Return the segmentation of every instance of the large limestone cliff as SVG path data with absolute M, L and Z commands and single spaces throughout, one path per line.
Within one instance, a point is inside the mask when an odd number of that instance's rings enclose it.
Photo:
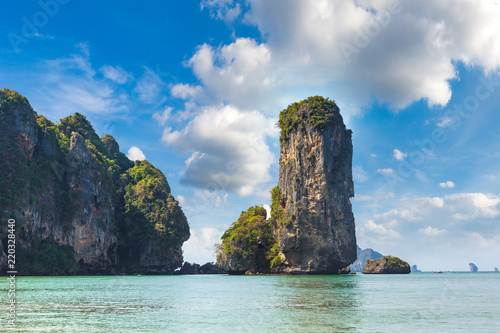
M 351 131 L 346 129 L 338 108 L 334 102 L 318 97 L 313 97 L 299 103 L 295 103 L 280 114 L 281 139 L 280 171 L 278 189 L 273 190 L 273 207 L 275 218 L 275 236 L 278 241 L 286 273 L 334 273 L 356 260 L 356 245 L 354 219 L 350 199 L 354 194 L 352 175 L 352 149 Z
M 241 214 L 239 219 L 222 235 L 222 242 L 218 249 L 217 264 L 231 274 L 270 273 L 301 274 L 335 274 L 356 260 L 356 244 L 354 220 L 350 200 L 354 195 L 352 176 L 352 152 L 351 131 L 346 129 L 338 108 L 334 102 L 317 96 L 291 105 L 280 113 L 281 145 L 279 184 L 272 191 L 271 217 L 266 221 L 258 212 L 258 207 L 253 207 Z
M 16 92 L 5 89 L 0 91 L 0 170 L 0 251 L 0 264 L 4 267 L 7 233 L 7 219 L 12 218 L 16 220 L 16 255 L 19 271 L 29 274 L 99 273 L 112 273 L 139 269 L 153 272 L 171 272 L 182 264 L 182 242 L 189 238 L 189 228 L 184 214 L 170 193 L 170 189 L 163 174 L 146 162 L 131 163 L 119 150 L 118 143 L 110 136 L 99 138 L 86 118 L 78 114 L 63 119 L 56 125 L 33 111 L 27 100 Z M 144 169 L 153 170 L 154 180 L 158 187 L 155 192 L 148 192 L 147 186 L 141 183 L 142 178 L 131 174 L 145 175 Z M 142 210 L 131 212 L 125 209 L 125 201 L 129 210 L 142 201 Z M 136 224 L 127 229 L 126 221 L 136 218 Z M 141 191 L 134 198 L 132 190 L 138 187 Z M 163 217 L 153 221 L 152 215 Z M 147 196 L 150 202 L 140 199 Z M 141 257 L 140 263 L 134 256 Z

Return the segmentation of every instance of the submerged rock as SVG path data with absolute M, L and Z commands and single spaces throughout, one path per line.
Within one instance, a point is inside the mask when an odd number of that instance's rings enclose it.
M 409 264 L 399 258 L 391 256 L 385 256 L 379 259 L 373 260 L 368 259 L 365 267 L 362 272 L 364 274 L 408 274 L 411 272 Z

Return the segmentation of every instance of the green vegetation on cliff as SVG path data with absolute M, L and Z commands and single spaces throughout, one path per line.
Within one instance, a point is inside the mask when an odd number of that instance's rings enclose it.
M 390 267 L 395 268 L 404 268 L 408 266 L 409 266 L 408 263 L 397 257 L 391 256 L 392 255 L 387 255 L 382 258 L 388 259 L 387 260 L 387 262 Z
M 305 129 L 304 124 L 306 121 L 310 123 L 314 129 L 316 129 L 321 133 L 334 121 L 335 115 L 339 113 L 339 109 L 333 100 L 331 101 L 320 96 L 313 96 L 299 102 L 294 103 L 290 105 L 280 113 L 278 123 L 281 130 L 281 134 L 280 141 L 287 140 L 290 131 L 298 126 Z
M 76 272 L 78 268 L 73 247 L 69 245 L 62 245 L 57 243 L 52 237 L 44 240 L 37 238 L 31 243 L 31 250 L 23 247 L 19 248 L 17 255 L 18 269 L 19 271 L 36 273 L 45 275 L 64 274 L 71 274 Z
M 16 240 L 18 251 L 24 263 L 20 268 L 29 274 L 49 274 L 44 269 L 48 264 L 53 273 L 71 273 L 83 267 L 91 267 L 104 270 L 115 269 L 116 262 L 120 262 L 120 268 L 127 270 L 131 267 L 153 265 L 158 273 L 172 271 L 182 263 L 181 244 L 189 238 L 189 225 L 162 172 L 146 161 L 133 163 L 121 152 L 115 139 L 110 134 L 100 138 L 90 123 L 82 114 L 76 113 L 61 120 L 56 124 L 45 117 L 35 113 L 25 98 L 16 92 L 4 88 L 0 93 L 0 124 L 2 130 L 0 144 L 0 239 L 5 240 L 7 218 L 17 218 L 20 231 Z M 86 257 L 82 267 L 75 266 L 75 258 L 81 258 L 83 252 Z M 77 241 L 81 234 L 87 237 L 85 242 Z M 96 258 L 88 258 L 91 250 Z M 75 247 L 66 244 L 69 239 Z M 88 239 L 97 243 L 87 244 Z M 88 233 L 97 233 L 90 238 Z
M 262 207 L 258 206 L 254 206 L 243 212 L 241 214 L 237 221 L 233 223 L 229 229 L 225 231 L 221 238 L 222 242 L 218 249 L 217 257 L 217 261 L 220 266 L 225 266 L 221 263 L 228 258 L 234 258 L 238 266 L 245 267 L 252 267 L 261 270 L 266 270 L 280 265 L 279 248 L 272 234 L 273 230 L 272 223 L 266 220 L 266 210 Z
M 280 141 L 281 145 L 279 184 L 271 190 L 271 215 L 266 222 L 264 211 L 260 216 L 254 207 L 242 213 L 239 219 L 223 234 L 221 243 L 218 249 L 217 264 L 231 274 L 275 273 L 334 274 L 354 261 L 356 257 L 356 246 L 354 220 L 349 198 L 353 196 L 352 169 L 352 132 L 346 128 L 339 110 L 334 101 L 318 96 L 314 96 L 290 105 L 280 113 L 278 124 L 281 131 Z
M 275 186 L 271 191 L 271 200 L 272 200 L 270 208 L 271 208 L 271 214 L 270 221 L 275 227 L 279 223 L 287 227 L 290 225 L 294 217 L 293 215 L 290 219 L 286 219 L 285 212 L 282 206 L 282 198 L 281 194 L 279 190 L 279 186 Z
M 368 274 L 409 274 L 411 271 L 409 264 L 400 258 L 388 255 L 381 258 L 373 260 L 369 259 L 366 260 L 366 264 L 361 273 Z
M 118 145 L 112 136 L 106 134 L 102 139 L 97 135 L 89 121 L 82 114 L 76 113 L 74 115 L 61 119 L 57 127 L 59 134 L 59 142 L 62 149 L 66 151 L 69 147 L 71 138 L 74 133 L 78 133 L 85 139 L 85 143 L 101 170 L 111 181 L 115 181 L 124 171 L 133 166 L 133 164 L 124 154 L 119 152 Z
M 170 187 L 164 174 L 147 161 L 136 161 L 134 166 L 121 176 L 122 187 L 120 191 L 123 196 L 121 207 L 117 212 L 117 223 L 119 230 L 119 254 L 120 266 L 138 265 L 140 259 L 138 254 L 142 252 L 151 238 L 155 238 L 164 246 L 171 244 L 181 245 L 190 235 L 188 223 L 179 205 L 170 192 Z
M 27 182 L 28 168 L 23 158 L 18 136 L 14 133 L 9 131 L 5 128 L 2 128 L 0 138 L 0 169 L 2 174 L 0 178 L 0 218 L 5 207 L 13 202 L 18 198 Z M 8 89 L 0 90 L 0 124 L 9 124 L 17 122 L 24 123 L 29 122 L 29 118 L 23 117 L 20 119 L 15 119 L 15 110 L 22 108 L 28 108 L 32 110 L 27 100 L 22 96 L 16 92 Z

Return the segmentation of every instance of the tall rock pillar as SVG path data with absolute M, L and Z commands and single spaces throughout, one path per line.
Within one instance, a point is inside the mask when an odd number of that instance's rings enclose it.
M 354 218 L 350 201 L 354 194 L 352 175 L 352 155 L 353 151 L 351 137 L 352 131 L 346 129 L 336 103 L 317 96 L 291 105 L 281 112 L 279 123 L 281 130 L 280 142 L 281 146 L 279 184 L 272 192 L 273 200 L 271 218 L 274 224 L 274 232 L 280 248 L 285 272 L 293 274 L 336 274 L 338 270 L 349 265 L 356 260 L 356 244 Z

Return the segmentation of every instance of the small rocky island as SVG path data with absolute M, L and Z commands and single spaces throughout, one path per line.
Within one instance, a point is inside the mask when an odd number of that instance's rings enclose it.
M 373 259 L 371 260 L 383 258 L 382 254 L 370 248 L 362 249 L 358 246 L 357 247 L 357 259 L 354 263 L 350 265 L 350 270 L 354 272 L 361 272 L 364 268 L 366 264 L 367 259 Z
M 391 256 L 385 256 L 379 259 L 373 260 L 368 259 L 364 269 L 362 271 L 363 274 L 409 274 L 411 271 L 410 266 L 408 263 L 397 257 Z
M 354 220 L 350 200 L 354 195 L 352 176 L 352 132 L 345 127 L 340 111 L 335 102 L 316 96 L 291 105 L 281 112 L 279 119 L 281 152 L 279 180 L 278 185 L 272 191 L 271 217 L 267 220 L 265 208 L 254 206 L 242 213 L 237 221 L 222 235 L 222 242 L 218 249 L 217 265 L 231 274 L 281 273 L 288 274 L 336 274 L 356 260 L 356 244 Z
M 173 196 L 166 178 L 161 171 L 146 161 L 131 161 L 121 152 L 115 139 L 108 135 L 99 138 L 88 120 L 82 115 L 77 113 L 61 120 L 56 124 L 33 110 L 26 98 L 14 91 L 3 89 L 0 93 L 0 124 L 2 132 L 0 140 L 0 264 L 2 271 L 6 271 L 7 229 L 7 219 L 16 219 L 16 259 L 19 264 L 17 268 L 20 275 L 108 274 L 141 272 L 151 274 L 169 274 L 181 267 L 183 262 L 182 245 L 190 236 L 189 224 L 181 208 Z
M 421 271 L 422 270 L 418 269 L 417 265 L 412 265 L 411 268 L 411 272 L 414 273 L 420 273 Z
M 478 268 L 474 263 L 470 263 L 468 264 L 469 266 L 470 272 L 478 272 Z

